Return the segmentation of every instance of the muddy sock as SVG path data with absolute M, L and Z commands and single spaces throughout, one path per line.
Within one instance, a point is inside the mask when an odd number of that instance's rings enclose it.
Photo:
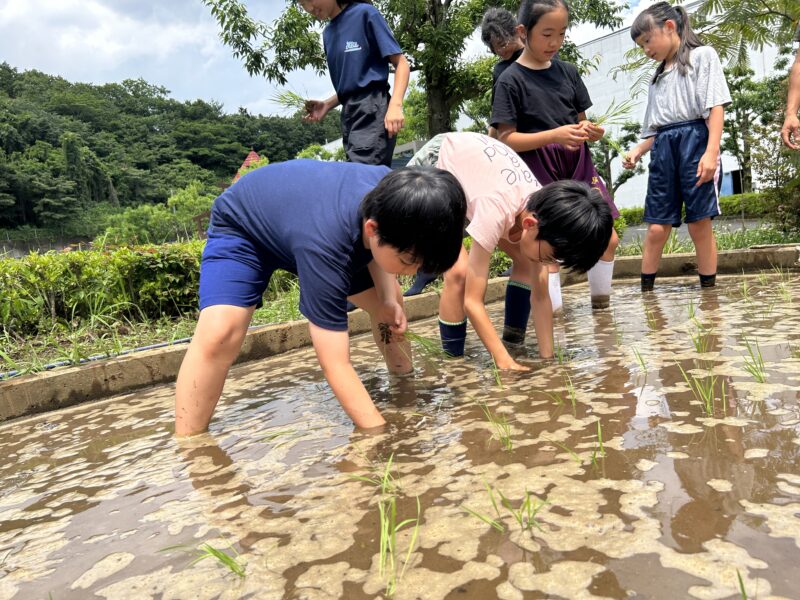
M 443 350 L 451 356 L 456 357 L 460 357 L 464 355 L 465 342 L 467 326 L 467 318 L 462 321 L 457 323 L 444 321 L 439 318 L 439 324 L 440 336 Z
M 654 284 L 656 277 L 657 273 L 653 273 L 649 274 L 641 273 L 641 291 L 652 291 L 654 288 Z
M 614 265 L 614 261 L 609 261 L 599 260 L 587 273 L 590 290 L 592 308 L 607 308 L 610 303 L 610 298 Z
M 549 293 L 551 301 L 553 313 L 554 313 L 562 309 L 563 305 L 561 290 L 560 273 L 549 273 L 549 281 L 548 283 Z
M 415 280 L 410 288 L 402 295 L 406 297 L 417 295 L 421 293 L 427 285 L 434 281 L 437 277 L 437 275 L 426 273 L 418 270 Z
M 522 343 L 524 340 L 531 308 L 531 303 L 530 299 L 531 291 L 531 287 L 523 283 L 511 280 L 507 283 L 505 302 L 505 313 L 503 335 L 503 340 L 512 343 Z
M 699 274 L 700 283 L 702 288 L 706 288 L 715 287 L 716 273 L 708 275 Z

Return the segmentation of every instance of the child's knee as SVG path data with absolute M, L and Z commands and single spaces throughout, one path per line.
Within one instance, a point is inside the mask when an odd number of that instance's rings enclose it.
M 458 263 L 457 263 L 455 267 L 447 271 L 444 275 L 444 280 L 445 286 L 454 291 L 463 291 L 465 289 L 466 281 L 466 269 L 460 269 Z
M 648 227 L 647 232 L 647 239 L 653 243 L 662 244 L 666 243 L 671 231 L 672 227 L 669 225 L 651 223 Z

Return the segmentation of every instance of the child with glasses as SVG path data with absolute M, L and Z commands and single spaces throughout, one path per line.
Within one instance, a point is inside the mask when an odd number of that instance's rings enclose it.
M 466 336 L 467 317 L 499 369 L 529 370 L 513 359 L 503 343 L 521 344 L 524 340 L 532 304 L 540 357 L 553 357 L 553 321 L 548 286 L 548 265 L 560 265 L 583 273 L 594 265 L 607 247 L 613 228 L 611 212 L 598 191 L 582 183 L 567 180 L 542 186 L 520 157 L 506 145 L 488 136 L 476 133 L 461 132 L 437 135 L 410 160 L 409 166 L 422 165 L 435 166 L 451 173 L 460 183 L 466 196 L 468 225 L 465 232 L 473 238 L 469 253 L 463 246 L 456 264 L 444 274 L 444 287 L 441 294 L 439 322 L 443 349 L 453 356 L 463 356 Z M 491 255 L 497 246 L 513 259 L 513 273 L 507 287 L 502 342 L 491 322 L 484 303 L 488 280 Z

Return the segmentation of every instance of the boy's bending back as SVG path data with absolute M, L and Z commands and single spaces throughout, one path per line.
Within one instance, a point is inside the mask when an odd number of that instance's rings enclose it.
M 276 268 L 298 274 L 301 313 L 309 319 L 312 342 L 325 376 L 345 410 L 359 427 L 375 427 L 384 422 L 349 361 L 347 299 L 370 313 L 376 342 L 381 342 L 380 324 L 387 323 L 395 334 L 404 332 L 406 324 L 401 298 L 394 274 L 413 274 L 420 266 L 435 273 L 447 270 L 458 257 L 466 205 L 462 189 L 453 176 L 439 169 L 391 171 L 385 167 L 300 160 L 266 166 L 251 172 L 217 198 L 212 209 L 208 240 L 202 259 L 200 285 L 200 315 L 196 330 L 180 371 L 176 389 L 176 434 L 187 435 L 206 430 L 219 397 L 229 368 L 238 353 L 251 318 Z M 392 372 L 408 372 L 411 368 L 407 344 L 399 340 L 379 345 Z

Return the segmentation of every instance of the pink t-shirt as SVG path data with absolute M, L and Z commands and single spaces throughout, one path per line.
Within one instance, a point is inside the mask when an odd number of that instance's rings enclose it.
M 482 134 L 469 132 L 459 132 L 445 135 L 439 154 L 437 167 L 448 171 L 456 177 L 463 187 L 467 201 L 467 217 L 469 224 L 466 230 L 469 235 L 488 252 L 493 251 L 501 238 L 508 239 L 509 232 L 514 224 L 516 216 L 522 212 L 530 195 L 542 187 L 520 157 L 511 149 L 501 142 Z

